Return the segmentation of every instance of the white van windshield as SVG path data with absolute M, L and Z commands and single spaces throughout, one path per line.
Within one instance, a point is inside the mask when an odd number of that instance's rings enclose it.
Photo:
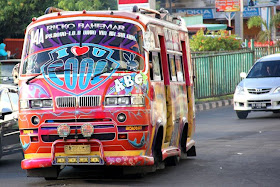
M 259 61 L 261 62 L 257 62 L 252 68 L 247 77 L 248 78 L 254 78 L 271 77 L 280 77 L 280 61 Z

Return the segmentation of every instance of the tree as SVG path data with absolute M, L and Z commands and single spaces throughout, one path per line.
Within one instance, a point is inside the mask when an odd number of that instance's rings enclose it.
M 77 0 L 59 0 L 58 5 L 58 7 L 63 9 L 66 10 L 74 11 L 81 10 L 108 10 L 108 9 L 112 10 L 116 10 L 117 8 L 117 0 Z
M 0 3 L 0 40 L 11 37 L 18 38 L 16 37 L 23 38 L 24 34 L 24 31 L 28 24 L 32 21 L 32 17 L 37 17 L 44 14 L 45 9 L 48 7 L 57 5 L 57 0 L 43 0 L 45 1 L 39 0 L 1 0 Z
M 254 28 L 252 27 L 256 27 L 263 28 L 261 27 L 265 28 L 259 32 L 257 38 L 258 36 L 258 41 L 263 42 L 267 41 L 268 43 L 268 52 L 270 55 L 270 43 L 272 40 L 272 31 L 280 22 L 280 13 L 273 15 L 272 19 L 270 19 L 268 25 L 265 20 L 263 20 L 260 16 L 256 16 L 249 18 L 248 22 L 247 24 L 249 29 Z
M 228 35 L 227 31 L 219 31 L 213 35 L 204 35 L 204 31 L 202 30 L 200 30 L 194 35 L 190 41 L 190 46 L 192 51 L 227 51 L 236 50 L 240 48 L 241 44 L 241 40 L 237 39 L 236 40 L 236 35 Z
M 79 10 L 108 10 L 109 7 L 112 10 L 117 8 L 117 0 L 0 0 L 0 43 L 5 38 L 24 38 L 24 32 L 28 24 L 31 23 L 33 17 L 38 17 L 44 14 L 46 8 L 53 6 L 66 10 L 72 10 L 70 11 Z

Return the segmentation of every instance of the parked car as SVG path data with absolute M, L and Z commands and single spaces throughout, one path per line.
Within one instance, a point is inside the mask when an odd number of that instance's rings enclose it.
M 22 148 L 19 139 L 19 133 L 20 133 L 18 125 L 18 94 L 17 87 L 12 85 L 10 85 L 0 84 L 0 158 L 5 155 L 10 154 L 16 152 L 22 151 Z
M 272 55 L 266 56 L 257 61 L 249 71 L 248 75 L 243 72 L 239 74 L 243 79 L 237 86 L 234 95 L 234 109 L 239 119 L 246 119 L 248 115 L 251 111 L 270 111 L 276 113 L 280 112 L 280 54 L 276 54 Z

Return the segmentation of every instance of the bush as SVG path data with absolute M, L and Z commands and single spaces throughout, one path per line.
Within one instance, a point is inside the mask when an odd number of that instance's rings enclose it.
M 213 35 L 204 35 L 204 33 L 202 29 L 195 34 L 190 41 L 190 46 L 193 52 L 194 51 L 225 51 L 236 50 L 240 48 L 241 46 L 242 41 L 240 39 L 236 39 L 236 35 L 233 35 L 229 36 L 227 32 L 228 31 L 219 31 Z M 209 33 L 210 32 L 206 33 L 209 34 Z

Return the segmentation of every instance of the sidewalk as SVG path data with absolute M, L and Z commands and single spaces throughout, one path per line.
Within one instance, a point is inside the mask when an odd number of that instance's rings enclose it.
M 195 104 L 195 107 L 196 111 L 200 111 L 207 110 L 220 107 L 224 106 L 233 105 L 233 99 L 228 99 L 224 100 L 210 102 L 207 102 L 203 103 Z

